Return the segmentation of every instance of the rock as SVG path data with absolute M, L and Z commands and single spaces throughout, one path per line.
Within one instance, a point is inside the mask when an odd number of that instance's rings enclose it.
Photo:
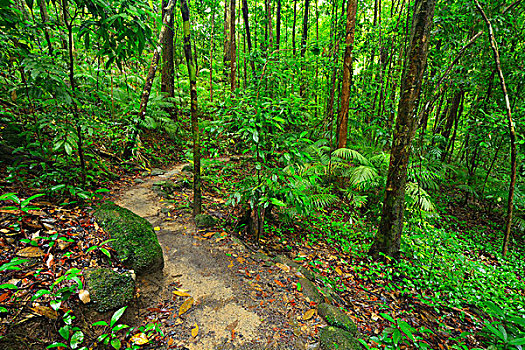
M 109 202 L 107 202 L 99 207 L 94 213 L 95 218 L 101 227 L 106 230 L 115 241 L 110 242 L 111 247 L 115 250 L 120 260 L 127 266 L 131 268 L 138 274 L 158 270 L 164 268 L 164 262 L 162 250 L 152 226 L 147 220 L 126 209 Z
M 287 265 L 292 268 L 299 269 L 301 266 L 293 261 L 287 257 L 283 255 L 277 255 L 274 259 L 274 261 L 279 263 Z
M 140 178 L 136 178 L 134 181 L 135 183 L 140 184 L 145 182 L 144 180 Z
M 335 306 L 325 303 L 321 303 L 323 304 L 318 305 L 318 313 L 330 326 L 334 326 L 348 331 L 351 335 L 355 335 L 357 331 L 357 328 L 353 321 L 339 308 Z
M 300 277 L 299 282 L 302 288 L 302 293 L 312 301 L 316 303 L 320 303 L 322 301 L 322 297 L 320 293 L 318 291 L 316 286 L 309 280 L 305 278 L 301 278 Z
M 126 305 L 133 299 L 135 287 L 135 283 L 130 273 L 121 274 L 108 268 L 96 268 L 98 269 L 89 270 L 85 275 L 86 286 L 89 292 L 90 298 L 93 303 L 96 310 L 101 313 L 117 309 Z
M 256 260 L 263 261 L 270 261 L 271 259 L 268 255 L 262 252 L 256 252 L 252 254 L 252 258 Z
M 214 217 L 210 215 L 204 214 L 199 214 L 195 216 L 195 225 L 199 228 L 207 228 L 212 227 L 215 225 L 216 221 Z
M 354 350 L 361 349 L 360 343 L 354 338 L 352 334 L 340 328 L 329 326 L 321 329 L 320 334 L 320 350 Z
M 296 270 L 299 272 L 304 275 L 304 277 L 311 281 L 313 281 L 315 280 L 315 276 L 314 275 L 311 271 L 306 268 L 302 266 L 301 266 Z
M 157 168 L 153 168 L 151 171 L 150 175 L 152 176 L 156 176 L 165 174 L 166 172 L 165 170 Z

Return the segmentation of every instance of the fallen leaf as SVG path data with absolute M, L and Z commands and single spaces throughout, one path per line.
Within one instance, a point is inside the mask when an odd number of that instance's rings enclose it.
M 278 280 L 274 280 L 275 283 L 281 287 L 285 288 L 283 287 L 285 287 L 283 283 L 282 282 Z
M 311 319 L 314 315 L 316 313 L 316 309 L 311 309 L 307 311 L 303 314 L 303 315 L 302 319 L 306 321 L 307 320 Z
M 184 302 L 180 307 L 179 312 L 179 316 L 180 316 L 185 313 L 193 306 L 194 300 L 192 297 L 187 298 Z
M 158 227 L 154 227 L 155 232 L 156 231 L 160 231 L 160 227 L 156 226 Z
M 290 271 L 290 267 L 287 265 L 280 263 L 276 263 L 275 265 L 281 269 L 286 272 L 289 272 Z
M 237 326 L 239 322 L 238 319 L 237 320 L 228 325 L 225 329 L 229 331 L 233 331 Z
M 90 295 L 89 291 L 85 290 L 80 290 L 78 295 L 80 300 L 85 304 L 90 302 Z
M 215 234 L 215 232 L 209 232 L 205 234 L 204 233 L 203 237 L 208 238 L 209 238 Z
M 5 293 L 1 295 L 0 296 L 0 302 L 2 302 L 6 300 L 9 296 L 9 293 Z
M 191 331 L 191 333 L 192 337 L 196 338 L 198 334 L 199 330 L 199 328 L 196 322 L 194 325 L 194 327 Z
M 173 345 L 174 341 L 173 338 L 169 338 L 167 342 L 168 347 L 169 346 Z
M 137 345 L 143 345 L 149 342 L 149 340 L 145 334 L 143 333 L 136 333 L 131 339 L 132 342 Z
M 54 310 L 49 307 L 45 306 L 37 306 L 30 308 L 32 311 L 39 315 L 47 317 L 47 318 L 55 320 L 58 319 L 58 313 Z
M 31 258 L 35 258 L 44 256 L 46 254 L 38 247 L 31 246 L 22 249 L 18 251 L 16 255 L 22 257 Z
M 178 296 L 185 297 L 190 297 L 191 295 L 187 293 L 180 291 L 173 291 L 173 295 L 174 294 Z
M 340 267 L 338 265 L 335 269 L 336 273 L 340 275 L 341 277 L 343 274 L 343 273 Z

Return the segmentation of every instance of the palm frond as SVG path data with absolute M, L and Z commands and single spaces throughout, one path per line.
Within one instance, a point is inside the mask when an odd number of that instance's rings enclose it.
M 349 173 L 349 183 L 354 186 L 360 189 L 364 189 L 366 187 L 370 187 L 375 185 L 379 183 L 379 178 L 377 170 L 373 167 L 364 165 L 361 165 L 351 169 Z
M 406 192 L 405 192 L 407 196 L 411 199 L 412 205 L 414 207 L 419 208 L 424 211 L 431 212 L 435 211 L 435 207 L 431 200 L 430 195 L 420 186 L 414 182 L 408 182 L 405 188 Z
M 345 148 L 339 148 L 332 153 L 332 156 L 340 158 L 349 161 L 356 161 L 360 164 L 365 165 L 370 165 L 370 164 L 369 160 L 360 153 L 357 151 L 351 149 Z

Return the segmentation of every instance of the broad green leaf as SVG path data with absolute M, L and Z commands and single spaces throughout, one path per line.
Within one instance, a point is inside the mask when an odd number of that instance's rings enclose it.
M 127 308 L 127 306 L 124 306 L 115 312 L 112 317 L 110 323 L 110 327 L 113 327 L 115 324 L 120 318 L 123 314 Z

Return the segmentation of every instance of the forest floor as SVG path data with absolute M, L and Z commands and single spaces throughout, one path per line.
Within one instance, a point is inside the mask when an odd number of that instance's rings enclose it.
M 271 222 L 259 242 L 245 236 L 240 238 L 234 233 L 235 213 L 227 202 L 232 183 L 238 181 L 250 167 L 238 158 L 207 160 L 203 190 L 203 210 L 217 219 L 217 225 L 208 229 L 196 229 L 191 214 L 191 172 L 185 171 L 186 163 L 122 179 L 107 198 L 149 220 L 155 229 L 164 252 L 165 266 L 162 272 L 138 277 L 138 296 L 121 321 L 136 327 L 150 323 L 159 323 L 163 335 L 149 338 L 143 349 L 317 349 L 319 342 L 319 330 L 327 324 L 315 313 L 316 306 L 297 281 L 303 276 L 294 266 L 299 265 L 316 275 L 315 282 L 326 298 L 343 309 L 356 324 L 362 338 L 380 337 L 385 328 L 395 326 L 388 318 L 403 319 L 416 329 L 413 334 L 419 343 L 431 349 L 473 348 L 483 346 L 477 333 L 488 316 L 476 308 L 468 306 L 449 306 L 430 290 L 418 290 L 405 284 L 411 279 L 390 266 L 371 262 L 364 252 L 351 247 L 363 247 L 374 234 L 356 225 L 356 237 L 344 236 L 352 249 L 345 251 L 330 241 L 331 224 L 313 235 L 303 231 L 310 223 L 300 221 L 289 223 L 276 234 Z M 25 213 L 20 219 L 11 211 L 0 212 L 2 235 L 0 242 L 0 261 L 9 261 L 15 256 L 31 253 L 31 264 L 20 270 L 7 271 L 0 279 L 0 283 L 15 283 L 19 291 L 5 291 L 0 296 L 0 303 L 10 311 L 0 315 L 0 349 L 42 349 L 54 341 L 59 341 L 58 332 L 63 323 L 60 314 L 70 307 L 86 327 L 86 339 L 95 339 L 102 331 L 89 326 L 94 318 L 79 301 L 61 307 L 59 314 L 47 307 L 45 296 L 35 302 L 32 296 L 39 290 L 48 288 L 52 293 L 57 288 L 55 282 L 73 268 L 83 269 L 101 265 L 119 266 L 114 258 L 110 263 L 98 249 L 90 251 L 89 247 L 101 246 L 108 236 L 94 221 L 88 208 L 56 206 L 51 203 L 36 201 L 34 210 Z M 58 242 L 52 246 L 47 239 L 38 238 L 48 235 Z M 493 258 L 486 256 L 487 264 L 494 264 Z M 122 339 L 129 345 L 132 334 Z M 15 232 L 11 228 L 17 225 L 23 229 Z M 31 244 L 40 239 L 39 247 Z

